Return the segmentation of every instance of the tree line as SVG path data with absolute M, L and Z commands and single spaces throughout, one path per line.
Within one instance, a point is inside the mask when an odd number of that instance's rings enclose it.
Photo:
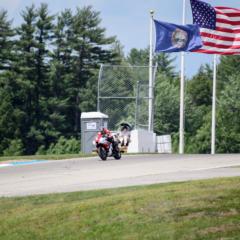
M 132 49 L 126 57 L 123 51 L 121 44 L 114 36 L 107 37 L 105 29 L 101 25 L 100 13 L 96 11 L 90 6 L 79 8 L 73 11 L 67 9 L 55 15 L 50 15 L 47 4 L 42 4 L 38 7 L 32 6 L 27 7 L 21 12 L 22 22 L 19 26 L 14 27 L 5 10 L 0 10 L 0 151 L 0 155 L 42 154 L 49 153 L 72 153 L 79 152 L 80 134 L 80 114 L 84 111 L 95 111 L 97 100 L 97 85 L 98 73 L 100 64 L 137 65 L 148 65 L 148 49 Z M 238 56 L 227 56 L 221 58 L 218 68 L 217 152 L 239 152 L 240 142 L 240 99 L 239 95 L 240 83 L 239 65 L 240 60 Z M 197 74 L 187 81 L 185 98 L 186 108 L 185 118 L 186 134 L 186 151 L 194 153 L 206 153 L 210 151 L 212 78 L 212 71 L 209 65 L 205 65 L 200 68 Z M 179 122 L 179 77 L 173 64 L 174 60 L 169 54 L 159 54 L 155 59 L 158 63 L 155 88 L 155 104 L 154 129 L 157 134 L 169 134 L 173 135 L 175 151 L 177 147 Z

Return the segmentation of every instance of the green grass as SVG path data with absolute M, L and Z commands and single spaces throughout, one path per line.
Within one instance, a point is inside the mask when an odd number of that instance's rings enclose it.
M 240 239 L 240 178 L 228 178 L 224 179 L 207 180 L 181 183 L 162 184 L 147 186 L 124 188 L 110 190 L 90 191 L 74 193 L 57 194 L 15 198 L 0 198 L 0 240 L 31 240 L 35 239 L 50 240 L 71 240 L 75 239 L 92 240 L 96 239 L 101 240 L 110 240 L 121 239 L 128 240 L 141 239 L 185 240 L 198 239 L 206 240 L 219 239 Z
M 1 161 L 16 160 L 31 160 L 36 159 L 36 160 L 40 159 L 45 160 L 61 160 L 65 159 L 78 158 L 87 157 L 96 156 L 96 154 L 95 153 L 91 154 L 85 154 L 81 153 L 79 154 L 65 154 L 59 155 L 55 154 L 51 155 L 38 155 L 20 156 L 14 156 L 4 157 L 0 157 L 0 163 Z
M 92 157 L 97 156 L 97 153 L 88 154 L 80 153 L 78 154 L 62 154 L 56 155 L 58 154 L 46 155 L 34 155 L 16 156 L 10 156 L 0 157 L 0 162 L 14 160 L 14 161 L 21 160 L 60 160 L 77 158 Z M 148 153 L 134 153 L 128 154 L 130 153 L 124 153 L 124 155 L 139 155 L 150 154 Z M 156 153 L 150 153 L 153 154 L 158 154 Z

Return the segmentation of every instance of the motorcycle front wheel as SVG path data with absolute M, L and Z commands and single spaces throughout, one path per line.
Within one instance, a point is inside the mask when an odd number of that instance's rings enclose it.
M 107 152 L 104 148 L 100 146 L 98 150 L 98 154 L 101 159 L 105 161 L 107 158 Z

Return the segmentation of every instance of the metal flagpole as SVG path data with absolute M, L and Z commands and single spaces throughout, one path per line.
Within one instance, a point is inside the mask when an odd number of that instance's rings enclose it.
M 180 118 L 179 137 L 179 154 L 183 154 L 184 152 L 184 90 L 185 81 L 184 77 L 185 73 L 184 69 L 185 65 L 185 56 L 184 52 L 181 52 L 181 71 L 180 90 Z M 185 25 L 186 19 L 186 0 L 183 0 L 183 9 L 182 24 Z
M 150 12 L 150 38 L 149 55 L 149 109 L 148 126 L 148 131 L 153 131 L 153 18 L 154 12 L 152 9 Z
M 213 84 L 212 107 L 212 122 L 211 139 L 211 154 L 215 154 L 215 145 L 216 123 L 216 90 L 217 72 L 217 56 L 218 55 L 214 54 L 213 69 Z

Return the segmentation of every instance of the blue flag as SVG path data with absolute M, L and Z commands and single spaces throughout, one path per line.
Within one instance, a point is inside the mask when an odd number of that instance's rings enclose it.
M 155 52 L 176 52 L 185 51 L 187 52 L 199 49 L 203 46 L 202 40 L 201 39 L 199 27 L 196 25 L 178 25 L 154 20 L 155 24 L 156 32 L 156 41 Z

